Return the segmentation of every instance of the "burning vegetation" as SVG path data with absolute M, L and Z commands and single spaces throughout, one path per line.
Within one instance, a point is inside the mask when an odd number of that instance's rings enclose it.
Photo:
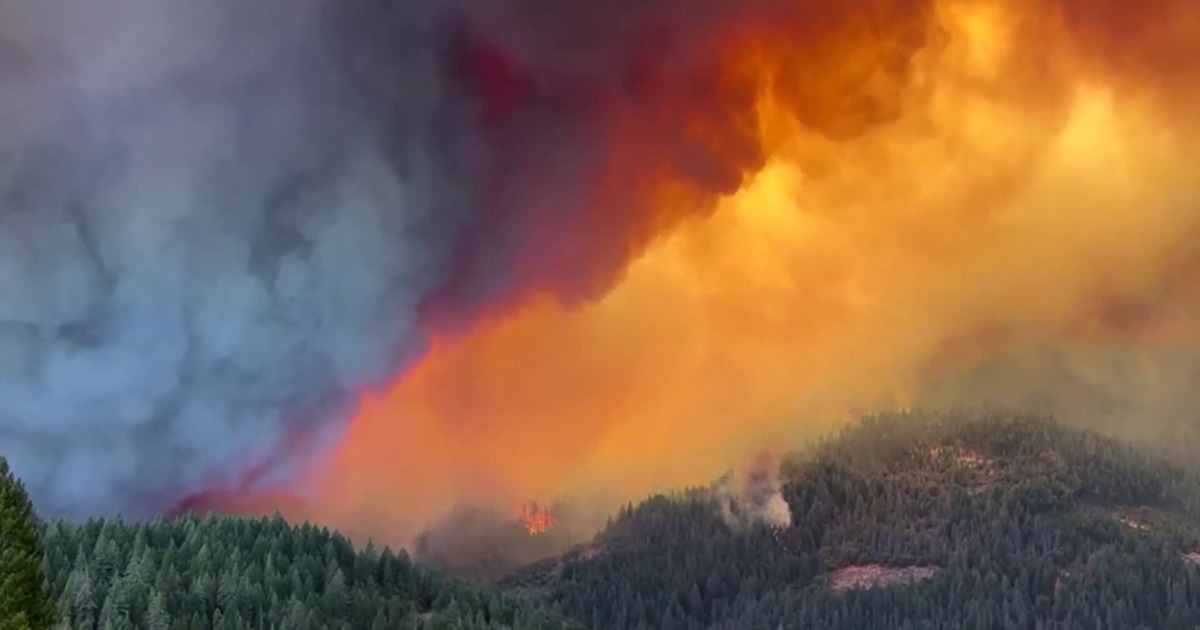
M 510 510 L 500 510 L 481 505 L 467 506 L 456 509 L 419 535 L 413 544 L 415 557 L 455 576 L 489 582 L 511 573 L 519 567 L 564 553 L 582 537 L 565 504 L 558 502 L 544 504 L 530 500 Z
M 557 526 L 557 517 L 549 506 L 541 506 L 535 501 L 530 501 L 519 508 L 517 516 L 527 532 L 531 536 L 540 536 L 548 533 Z

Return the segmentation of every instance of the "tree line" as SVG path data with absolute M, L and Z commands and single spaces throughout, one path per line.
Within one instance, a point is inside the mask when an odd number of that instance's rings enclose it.
M 367 546 L 357 551 L 343 535 L 309 524 L 291 526 L 278 516 L 256 520 L 221 516 L 195 517 L 127 524 L 118 519 L 95 520 L 77 525 L 65 522 L 39 524 L 24 488 L 0 458 L 0 630 L 311 630 L 316 628 L 378 630 L 568 629 L 580 627 L 557 615 L 505 597 L 495 591 L 444 578 L 412 561 L 405 552 Z

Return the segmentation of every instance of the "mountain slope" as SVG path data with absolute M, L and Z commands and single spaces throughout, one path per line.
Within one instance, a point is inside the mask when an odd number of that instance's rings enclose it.
M 653 499 L 623 510 L 590 546 L 528 568 L 501 582 L 509 592 L 550 605 L 596 629 L 807 628 L 1137 628 L 1192 628 L 1200 623 L 1200 484 L 1180 468 L 1097 435 L 1068 429 L 1050 420 L 992 411 L 962 411 L 946 415 L 898 414 L 870 418 L 807 455 L 785 462 L 783 494 L 791 508 L 793 526 L 733 528 L 722 520 L 709 492 L 697 491 Z

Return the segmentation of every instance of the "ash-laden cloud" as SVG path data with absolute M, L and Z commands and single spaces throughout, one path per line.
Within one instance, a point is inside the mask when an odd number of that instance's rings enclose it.
M 395 383 L 366 404 L 326 471 L 316 517 L 410 536 L 463 500 L 545 498 L 575 486 L 629 495 L 655 483 L 696 482 L 770 433 L 803 432 L 786 418 L 830 418 L 884 401 L 962 355 L 989 355 L 1026 341 L 1069 339 L 1097 315 L 1132 305 L 1160 314 L 1197 303 L 1176 291 L 1195 278 L 1200 191 L 1192 165 L 1199 156 L 1200 17 L 1189 1 L 976 0 L 679 0 L 556 2 L 548 0 L 111 2 L 0 0 L 0 446 L 49 514 L 148 513 L 205 489 L 269 484 L 339 439 L 361 390 Z
M 0 12 L 0 451 L 28 483 L 40 508 L 50 515 L 146 514 L 206 488 L 240 485 L 253 470 L 266 483 L 336 438 L 360 390 L 390 378 L 425 345 L 414 319 L 418 301 L 439 282 L 453 237 L 466 214 L 469 185 L 454 173 L 452 110 L 444 106 L 428 14 L 419 1 L 371 15 L 374 3 L 228 2 L 2 0 Z
M 635 171 L 603 174 L 618 147 L 611 136 L 630 137 L 623 124 L 660 125 L 665 113 L 639 119 L 666 102 L 654 95 L 656 68 L 641 78 L 628 74 L 645 60 L 675 56 L 642 49 L 678 12 L 673 4 L 629 14 L 629 23 L 599 5 L 579 14 L 526 2 L 191 2 L 120 0 L 101 6 L 79 0 L 2 1 L 0 15 L 0 444 L 47 514 L 146 514 L 196 492 L 270 483 L 295 471 L 292 465 L 334 443 L 361 390 L 390 380 L 424 347 L 425 329 L 470 325 L 481 307 L 540 286 L 570 297 L 593 295 L 651 233 L 640 181 L 621 181 Z M 563 44 L 590 27 L 585 14 L 605 18 L 595 26 L 621 40 L 611 49 L 588 37 L 578 55 L 564 54 Z M 657 161 L 667 165 L 688 150 L 679 123 L 664 128 Z M 730 167 L 719 165 L 713 181 L 736 184 Z M 708 8 L 695 26 L 708 29 L 721 12 Z M 625 92 L 647 103 L 623 112 Z M 568 253 L 555 245 L 585 235 Z
M 726 139 L 706 130 L 736 116 L 746 100 L 726 100 L 714 60 L 698 43 L 723 37 L 722 22 L 735 5 L 722 2 L 573 7 L 535 2 L 289 2 L 270 0 L 170 3 L 163 0 L 119 0 L 101 6 L 79 0 L 0 3 L 0 426 L 3 450 L 48 514 L 149 513 L 196 492 L 269 484 L 336 439 L 361 390 L 392 379 L 423 348 L 426 328 L 463 330 L 483 309 L 540 288 L 570 299 L 596 296 L 655 233 L 707 204 L 661 216 L 646 194 L 661 181 L 684 180 L 702 196 L 731 190 L 764 159 L 747 130 Z M 776 9 L 767 2 L 748 5 L 756 17 Z M 686 103 L 694 118 L 683 120 L 671 109 Z

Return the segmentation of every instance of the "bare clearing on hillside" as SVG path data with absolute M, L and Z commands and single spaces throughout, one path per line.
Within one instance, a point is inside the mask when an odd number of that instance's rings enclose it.
M 937 572 L 937 567 L 920 565 L 916 566 L 894 567 L 888 567 L 876 564 L 868 564 L 843 567 L 833 572 L 830 577 L 830 586 L 832 590 L 840 592 L 850 590 L 864 589 L 914 583 L 932 578 Z

